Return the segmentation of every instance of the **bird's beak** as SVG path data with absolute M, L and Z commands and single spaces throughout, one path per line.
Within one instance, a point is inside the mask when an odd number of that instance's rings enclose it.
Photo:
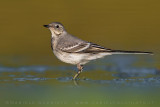
M 44 27 L 49 28 L 49 25 L 43 25 Z

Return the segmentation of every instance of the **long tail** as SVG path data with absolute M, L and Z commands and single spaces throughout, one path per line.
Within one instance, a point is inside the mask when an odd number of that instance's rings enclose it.
M 131 51 L 117 50 L 111 50 L 110 52 L 113 54 L 148 54 L 153 55 L 153 52 L 149 52 L 139 51 Z

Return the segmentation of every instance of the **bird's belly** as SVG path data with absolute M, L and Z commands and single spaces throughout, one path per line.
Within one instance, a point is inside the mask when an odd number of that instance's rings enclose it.
M 53 52 L 57 58 L 66 63 L 75 64 L 73 65 L 80 64 L 85 64 L 92 60 L 99 59 L 97 58 L 102 58 L 107 55 L 112 55 L 109 53 L 103 53 L 93 54 L 87 53 L 89 54 L 85 53 L 69 53 L 63 52 L 53 51 Z
M 86 56 L 87 55 L 81 54 L 72 53 L 68 53 L 62 52 L 64 53 L 60 52 L 54 52 L 55 56 L 60 60 L 66 63 L 75 64 L 73 65 L 80 64 L 84 64 L 88 62 L 87 60 L 84 60 Z

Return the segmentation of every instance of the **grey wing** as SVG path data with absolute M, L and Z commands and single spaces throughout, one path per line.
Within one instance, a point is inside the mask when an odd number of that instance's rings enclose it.
M 60 39 L 59 40 L 56 47 L 60 50 L 66 52 L 71 53 L 75 53 L 80 52 L 86 49 L 90 46 L 90 43 L 82 40 L 78 38 L 68 34 L 69 35 L 67 35 L 64 37 Z
M 104 52 L 108 52 L 112 49 L 108 49 L 100 46 L 99 45 L 88 42 L 82 42 L 80 43 L 76 42 L 78 43 L 75 42 L 73 43 L 69 45 L 69 44 L 62 47 L 59 49 L 62 51 L 70 53 L 99 53 Z
M 98 53 L 107 52 L 111 52 L 113 50 L 106 48 L 102 47 L 102 46 L 92 43 L 90 43 L 90 46 L 86 49 L 81 52 L 88 53 L 96 53 L 94 54 Z
M 60 50 L 65 52 L 72 53 L 78 53 L 83 51 L 87 49 L 90 45 L 90 43 L 84 43 L 86 42 L 82 43 L 74 43 L 62 46 L 63 47 L 59 48 Z

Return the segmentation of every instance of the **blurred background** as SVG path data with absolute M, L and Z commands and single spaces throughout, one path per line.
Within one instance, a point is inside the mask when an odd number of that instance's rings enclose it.
M 7 106 L 46 106 L 54 106 L 52 105 L 61 106 L 86 106 L 90 105 L 95 106 L 116 106 L 114 105 L 123 106 L 135 106 L 137 101 L 137 106 L 159 105 L 158 101 L 160 97 L 159 95 L 160 79 L 159 77 L 160 73 L 160 47 L 160 29 L 160 1 L 156 0 L 77 0 L 0 0 L 0 57 L 0 88 L 1 92 L 0 104 Z M 71 77 L 76 73 L 76 67 L 64 63 L 59 60 L 53 55 L 50 44 L 51 38 L 49 30 L 44 28 L 43 25 L 51 23 L 52 22 L 61 22 L 65 27 L 68 32 L 84 40 L 96 43 L 105 47 L 113 49 L 126 50 L 149 51 L 154 52 L 154 55 L 115 55 L 107 57 L 102 60 L 88 64 L 80 77 L 79 83 L 71 81 Z M 27 102 L 26 104 L 15 104 L 16 101 Z M 148 104 L 141 104 L 142 101 Z M 29 104 L 29 102 L 34 102 L 34 104 Z M 45 104 L 48 100 L 49 104 Z M 106 103 L 107 101 L 113 104 Z

